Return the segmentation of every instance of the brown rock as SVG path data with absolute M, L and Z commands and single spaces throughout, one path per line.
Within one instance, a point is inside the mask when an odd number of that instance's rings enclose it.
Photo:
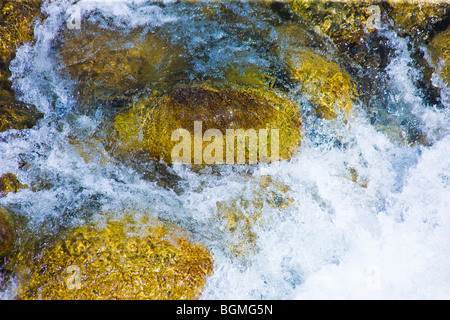
M 11 249 L 13 245 L 15 237 L 13 225 L 12 224 L 9 215 L 6 210 L 2 207 L 0 207 L 0 257 L 3 256 L 8 253 Z

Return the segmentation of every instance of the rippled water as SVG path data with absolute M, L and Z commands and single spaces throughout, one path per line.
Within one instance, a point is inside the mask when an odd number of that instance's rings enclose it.
M 351 123 L 343 124 L 322 120 L 311 114 L 310 107 L 293 88 L 290 94 L 304 113 L 303 141 L 300 149 L 291 161 L 256 166 L 251 169 L 252 178 L 241 169 L 225 167 L 220 174 L 196 173 L 178 164 L 173 169 L 182 179 L 180 193 L 145 179 L 136 169 L 112 160 L 101 165 L 96 161 L 86 163 L 69 142 L 71 137 L 88 135 L 99 130 L 108 110 L 98 107 L 81 115 L 73 91 L 76 82 L 66 75 L 54 47 L 67 21 L 71 1 L 59 1 L 44 5 L 43 11 L 49 16 L 35 29 L 35 42 L 21 46 L 11 66 L 14 86 L 22 100 L 34 104 L 46 117 L 30 130 L 0 133 L 0 175 L 13 171 L 22 183 L 32 185 L 36 178 L 51 182 L 51 187 L 37 192 L 27 189 L 0 199 L 0 204 L 15 208 L 30 219 L 31 228 L 40 229 L 43 225 L 56 232 L 58 226 L 81 223 L 88 218 L 95 219 L 95 212 L 134 207 L 175 223 L 189 231 L 209 248 L 215 260 L 215 272 L 208 280 L 202 299 L 384 298 L 450 298 L 450 190 L 450 122 L 448 106 L 438 108 L 427 104 L 414 84 L 417 73 L 413 65 L 407 38 L 400 38 L 389 30 L 381 30 L 394 49 L 385 72 L 389 117 L 400 123 L 405 119 L 409 130 L 423 132 L 432 146 L 404 144 L 390 131 L 379 128 L 388 121 L 382 118 L 374 125 L 367 114 L 369 106 L 359 105 Z M 235 64 L 252 65 L 262 68 L 276 68 L 278 61 L 266 50 L 276 35 L 271 13 L 253 8 L 251 3 L 229 3 L 228 7 L 247 22 L 226 23 L 198 16 L 198 9 L 166 2 L 137 1 L 82 0 L 73 5 L 82 12 L 83 22 L 100 22 L 126 31 L 140 26 L 162 29 L 170 41 L 183 43 L 193 58 L 189 80 L 198 81 L 205 77 L 220 77 L 220 70 Z M 224 221 L 216 218 L 217 202 L 228 202 L 241 196 L 251 201 L 261 196 L 254 193 L 257 178 L 267 176 L 289 188 L 285 195 L 293 201 L 284 211 L 275 206 L 265 206 L 261 220 L 254 228 L 256 249 L 238 259 L 231 258 L 229 248 L 236 240 L 224 231 Z M 2 287 L 2 298 L 9 298 L 15 284 Z M 361 183 L 355 183 L 349 176 L 349 167 L 357 171 Z M 28 162 L 28 170 L 18 170 L 20 161 Z

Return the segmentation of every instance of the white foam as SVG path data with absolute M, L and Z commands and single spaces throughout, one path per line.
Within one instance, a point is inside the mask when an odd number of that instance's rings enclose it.
M 52 42 L 66 22 L 68 9 L 76 5 L 87 20 L 92 12 L 100 12 L 102 17 L 122 28 L 129 28 L 145 25 L 156 26 L 180 19 L 185 23 L 191 21 L 187 13 L 181 16 L 147 1 L 130 1 L 82 0 L 45 3 L 44 10 L 50 17 L 35 29 L 35 42 L 21 46 L 11 67 L 14 84 L 23 100 L 35 104 L 47 116 L 38 126 L 15 137 L 10 133 L 1 133 L 6 142 L 0 142 L 0 175 L 9 172 L 17 173 L 22 183 L 30 183 L 40 174 L 50 179 L 56 186 L 36 192 L 27 189 L 0 199 L 2 205 L 20 205 L 21 213 L 33 219 L 31 225 L 37 228 L 48 219 L 61 219 L 97 194 L 102 196 L 99 205 L 103 211 L 117 211 L 122 208 L 133 207 L 145 213 L 149 212 L 182 226 L 207 245 L 215 258 L 215 269 L 204 291 L 203 298 L 218 299 L 239 299 L 384 298 L 400 299 L 429 298 L 445 299 L 450 297 L 450 257 L 449 222 L 450 146 L 448 111 L 424 105 L 413 84 L 417 72 L 410 66 L 410 57 L 405 41 L 390 35 L 398 50 L 387 70 L 392 81 L 390 89 L 393 96 L 405 106 L 403 112 L 410 112 L 420 120 L 420 127 L 431 138 L 433 145 L 429 147 L 405 145 L 372 127 L 361 111 L 348 126 L 309 119 L 305 122 L 315 128 L 305 128 L 301 150 L 291 161 L 259 166 L 253 169 L 253 177 L 226 166 L 219 175 L 194 173 L 183 166 L 175 166 L 174 170 L 185 180 L 184 193 L 177 195 L 141 178 L 135 170 L 113 160 L 103 165 L 86 163 L 67 140 L 72 131 L 96 131 L 99 119 L 83 116 L 69 124 L 64 117 L 76 103 L 72 95 L 73 83 L 58 73 L 59 68 L 52 49 Z M 257 251 L 242 259 L 232 259 L 228 245 L 235 241 L 217 215 L 217 202 L 225 202 L 238 198 L 251 201 L 259 198 L 252 192 L 258 189 L 256 179 L 268 174 L 276 181 L 290 188 L 285 197 L 293 198 L 293 204 L 284 211 L 266 204 L 260 221 L 254 227 Z M 208 42 L 202 35 L 209 33 L 214 41 L 225 40 L 208 53 L 212 59 L 203 65 L 199 59 L 194 67 L 212 73 L 216 63 L 222 65 L 233 64 L 234 53 L 244 51 L 248 43 L 228 38 L 225 30 L 212 23 L 218 29 L 208 30 L 197 20 L 198 25 L 186 27 L 186 40 L 193 51 Z M 21 153 L 25 155 L 31 167 L 29 171 L 18 170 L 18 160 Z M 243 56 L 258 65 L 265 65 L 268 61 L 251 52 Z M 9 291 L 15 286 L 7 286 L 0 297 L 7 299 Z M 357 172 L 359 184 L 352 181 L 351 168 Z M 63 121 L 63 129 L 57 127 L 56 121 Z M 340 137 L 340 146 L 333 143 Z M 219 51 L 221 44 L 228 47 Z

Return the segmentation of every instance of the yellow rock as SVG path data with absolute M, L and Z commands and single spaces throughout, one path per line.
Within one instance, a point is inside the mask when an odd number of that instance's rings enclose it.
M 338 48 L 344 52 L 355 61 L 361 65 L 378 67 L 385 64 L 379 54 L 380 50 L 384 51 L 383 46 L 371 35 L 381 27 L 392 24 L 392 28 L 402 36 L 407 35 L 420 40 L 427 40 L 432 31 L 432 25 L 443 20 L 450 6 L 447 1 L 435 0 L 418 1 L 414 0 L 389 0 L 385 1 L 371 0 L 354 0 L 340 1 L 318 0 L 289 0 L 287 2 L 292 11 L 307 21 L 311 22 L 317 30 L 331 38 Z
M 182 49 L 175 44 L 170 43 L 157 33 L 148 31 L 143 35 L 143 28 L 136 28 L 127 33 L 120 30 L 106 29 L 85 22 L 80 30 L 71 31 L 67 30 L 61 36 L 62 40 L 58 50 L 67 70 L 76 83 L 76 92 L 79 98 L 88 102 L 92 99 L 107 100 L 127 99 L 136 92 L 148 89 L 155 91 L 162 90 L 180 80 L 186 67 L 186 60 Z
M 0 0 L 0 133 L 9 129 L 22 129 L 29 128 L 35 125 L 37 120 L 42 117 L 42 114 L 38 113 L 35 107 L 18 101 L 14 99 L 15 94 L 11 88 L 9 64 L 14 57 L 17 49 L 23 42 L 27 42 L 33 40 L 33 20 L 40 15 L 41 0 L 8 1 Z
M 26 185 L 21 184 L 20 182 L 14 174 L 10 173 L 9 173 L 0 177 L 0 197 L 4 196 L 10 192 L 12 192 L 16 193 L 21 189 L 28 188 L 28 186 Z
M 282 212 L 292 205 L 293 199 L 289 198 L 287 194 L 290 189 L 286 186 L 273 180 L 270 176 L 263 176 L 251 183 L 252 189 L 249 193 L 227 201 L 217 202 L 217 219 L 223 223 L 223 231 L 226 235 L 225 239 L 224 249 L 230 252 L 235 258 L 244 259 L 252 254 L 256 253 L 258 249 L 256 242 L 258 237 L 257 228 L 263 228 L 269 221 L 264 215 L 264 211 L 266 207 L 275 208 Z
M 12 129 L 19 129 L 19 130 L 31 128 L 36 125 L 37 121 L 43 117 L 43 114 L 39 112 L 34 106 L 18 101 L 13 98 L 4 98 L 0 97 L 0 132 Z
M 340 47 L 344 44 L 350 47 L 359 43 L 364 35 L 370 14 L 367 9 L 372 3 L 372 1 L 361 0 L 355 1 L 339 1 L 317 0 L 293 0 L 288 2 L 292 10 L 297 14 L 311 23 L 322 33 L 328 36 Z M 367 31 L 375 31 L 371 29 Z
M 431 57 L 431 61 L 435 69 L 446 85 L 450 85 L 450 27 L 444 31 L 437 34 L 431 41 L 428 46 L 428 49 Z
M 55 244 L 47 248 L 36 260 L 29 276 L 24 278 L 19 287 L 19 299 L 84 299 L 88 300 L 101 299 L 194 299 L 199 297 L 207 278 L 213 271 L 213 261 L 208 251 L 202 245 L 191 243 L 181 230 L 144 218 L 136 219 L 131 214 L 122 218 L 101 223 L 92 223 L 75 228 L 66 234 Z
M 8 213 L 4 208 L 0 206 L 0 257 L 2 257 L 8 253 L 12 248 L 14 243 L 15 235 L 14 228 Z
M 178 87 L 155 99 L 141 100 L 128 111 L 116 117 L 114 123 L 114 133 L 107 150 L 118 157 L 131 157 L 143 152 L 156 161 L 162 160 L 166 163 L 181 162 L 193 164 L 244 163 L 267 162 L 261 156 L 264 145 L 267 157 L 272 157 L 272 150 L 276 150 L 276 145 L 271 143 L 277 129 L 280 138 L 273 143 L 278 142 L 278 159 L 288 159 L 294 155 L 300 145 L 301 137 L 300 129 L 301 121 L 298 108 L 293 102 L 268 91 L 252 89 L 223 89 L 217 90 L 204 86 L 195 87 Z M 258 146 L 258 159 L 254 148 L 249 148 L 250 144 L 239 144 L 229 138 L 233 137 L 227 130 L 241 130 L 246 134 L 253 129 L 256 137 L 253 141 L 253 147 Z M 202 137 L 206 140 L 205 132 L 213 133 L 208 129 L 215 129 L 218 135 L 209 137 L 211 142 L 201 141 Z M 183 142 L 187 147 L 181 152 L 175 151 Z M 180 138 L 178 129 L 183 129 L 186 136 Z M 267 140 L 261 130 L 265 130 Z M 172 159 L 173 153 L 178 158 Z M 200 122 L 201 128 L 197 126 Z
M 7 64 L 13 59 L 17 47 L 23 42 L 31 41 L 33 38 L 33 19 L 40 14 L 40 6 L 43 0 L 24 0 L 18 1 L 16 0 L 10 1 L 0 0 L 0 7 L 0 62 Z
M 290 76 L 299 83 L 301 91 L 316 107 L 316 111 L 321 117 L 329 120 L 335 118 L 340 112 L 346 116 L 352 111 L 354 103 L 358 98 L 357 88 L 356 83 L 352 77 L 335 62 L 328 60 L 325 56 L 307 48 L 290 47 L 285 49 L 282 55 L 287 63 Z
M 426 30 L 427 27 L 443 20 L 450 7 L 449 3 L 447 1 L 437 0 L 428 0 L 424 1 L 410 0 L 386 0 L 392 8 L 389 14 L 395 21 L 396 30 L 402 34 L 413 36 L 420 36 L 423 40 L 427 40 L 430 32 L 421 32 Z

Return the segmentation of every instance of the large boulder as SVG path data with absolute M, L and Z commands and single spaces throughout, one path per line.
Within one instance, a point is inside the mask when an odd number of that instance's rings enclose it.
M 28 275 L 20 278 L 19 299 L 81 299 L 85 300 L 104 299 L 163 299 L 194 299 L 199 297 L 207 278 L 213 271 L 213 260 L 207 249 L 202 245 L 191 242 L 187 234 L 182 230 L 142 216 L 138 218 L 132 214 L 120 218 L 79 226 L 61 235 L 60 240 L 45 249 L 35 260 Z
M 155 99 L 141 100 L 129 110 L 117 116 L 114 121 L 114 133 L 111 137 L 107 150 L 116 156 L 124 158 L 136 156 L 137 153 L 146 153 L 148 159 L 161 160 L 166 163 L 180 162 L 192 164 L 217 164 L 221 163 L 234 164 L 269 162 L 273 160 L 289 159 L 296 153 L 301 141 L 301 121 L 298 107 L 291 101 L 269 91 L 253 89 L 216 89 L 206 86 L 196 86 L 192 87 L 178 87 Z M 241 144 L 236 142 L 228 130 L 240 130 L 245 134 L 253 130 L 257 138 L 253 142 Z M 278 147 L 278 157 L 272 157 L 276 147 L 272 142 L 276 142 Z M 274 129 L 278 130 L 278 140 L 272 140 Z M 180 150 L 182 142 L 186 148 Z M 258 157 L 256 158 L 256 149 L 258 149 Z M 201 142 L 207 140 L 214 142 Z M 177 129 L 186 130 L 181 132 Z M 264 147 L 266 152 L 262 153 Z

